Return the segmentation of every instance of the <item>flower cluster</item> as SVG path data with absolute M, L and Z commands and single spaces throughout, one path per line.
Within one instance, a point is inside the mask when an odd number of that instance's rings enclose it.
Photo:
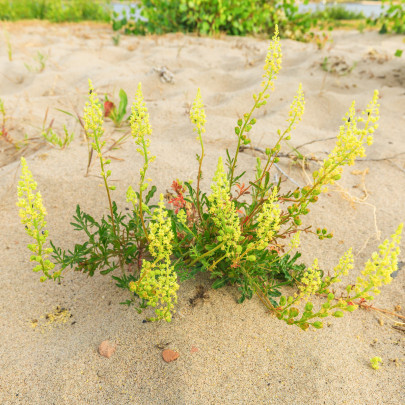
M 211 185 L 212 193 L 208 198 L 210 204 L 209 209 L 212 219 L 218 230 L 218 234 L 217 238 L 219 242 L 223 243 L 222 250 L 226 251 L 226 257 L 233 257 L 239 252 L 240 254 L 240 246 L 238 243 L 241 236 L 240 221 L 233 202 L 230 199 L 229 193 L 230 191 L 221 156 L 218 161 L 217 169 Z
M 36 272 L 42 271 L 45 275 L 40 278 L 41 282 L 51 278 L 55 279 L 60 276 L 60 272 L 49 273 L 55 266 L 51 261 L 47 259 L 48 255 L 53 252 L 53 248 L 44 248 L 48 236 L 48 232 L 45 228 L 46 224 L 45 217 L 47 213 L 45 207 L 43 206 L 41 193 L 39 191 L 35 193 L 38 184 L 33 180 L 32 174 L 27 165 L 26 161 L 22 156 L 21 160 L 22 170 L 21 179 L 18 184 L 18 199 L 17 206 L 20 207 L 19 214 L 21 219 L 21 223 L 25 225 L 26 233 L 35 240 L 36 243 L 28 244 L 28 248 L 34 253 L 29 260 L 40 263 L 34 267 L 33 271 Z
M 318 263 L 318 259 L 315 259 L 312 267 L 308 267 L 308 269 L 304 272 L 303 276 L 300 280 L 301 285 L 298 286 L 300 292 L 299 297 L 303 297 L 312 295 L 318 292 L 322 285 L 321 275 L 319 269 Z
M 131 108 L 132 113 L 130 119 L 131 133 L 137 145 L 149 147 L 150 141 L 148 137 L 152 134 L 152 128 L 149 122 L 149 116 L 144 100 L 143 96 L 141 83 L 139 83 L 137 90 L 135 94 L 135 100 Z M 143 153 L 142 149 L 139 153 Z
M 91 79 L 88 80 L 89 86 L 89 100 L 85 104 L 83 121 L 84 119 L 84 126 L 87 136 L 94 139 L 98 139 L 102 136 L 104 132 L 103 125 L 103 114 L 102 110 L 100 106 L 99 100 L 95 91 Z
M 105 171 L 105 167 L 111 163 L 110 159 L 105 159 L 102 155 L 102 149 L 106 142 L 105 140 L 100 142 L 101 138 L 104 133 L 103 122 L 103 115 L 97 94 L 95 91 L 91 80 L 89 78 L 89 99 L 86 103 L 84 109 L 84 125 L 87 136 L 94 140 L 91 144 L 92 148 L 96 151 L 100 161 L 101 171 L 101 175 L 104 179 L 104 183 L 108 194 L 110 190 L 114 190 L 117 186 L 108 186 L 107 178 L 111 176 L 111 170 Z
M 144 101 L 141 84 L 139 82 L 134 102 L 131 108 L 132 113 L 130 119 L 131 133 L 135 143 L 140 147 L 136 149 L 144 159 L 144 166 L 140 169 L 141 179 L 140 187 L 142 191 L 146 190 L 149 184 L 144 182 L 145 176 L 150 162 L 155 161 L 155 156 L 151 156 L 149 149 L 150 141 L 149 137 L 152 133 L 152 128 L 149 122 L 149 115 Z
M 171 227 L 170 219 L 168 219 L 163 200 L 163 194 L 161 194 L 158 207 L 154 212 L 150 225 L 149 240 L 149 251 L 154 259 L 154 262 L 143 261 L 140 277 L 138 281 L 129 283 L 130 290 L 136 293 L 139 297 L 147 300 L 149 306 L 155 307 L 160 306 L 155 309 L 156 317 L 151 319 L 152 321 L 162 319 L 170 322 L 174 311 L 174 304 L 177 303 L 177 296 L 176 292 L 179 287 L 177 281 L 177 277 L 171 262 L 170 256 L 172 252 L 172 243 L 174 236 Z
M 192 107 L 190 111 L 190 119 L 193 124 L 195 124 L 195 128 L 192 130 L 197 131 L 198 135 L 197 139 L 200 139 L 201 135 L 201 134 L 205 132 L 205 130 L 204 126 L 206 122 L 206 116 L 202 99 L 200 89 L 198 88 L 196 97 L 193 103 Z
M 257 218 L 258 225 L 256 234 L 257 238 L 257 243 L 256 247 L 260 250 L 266 248 L 270 244 L 276 233 L 280 228 L 280 219 L 281 211 L 278 204 L 276 202 L 278 198 L 278 188 L 274 186 L 272 193 L 265 203 L 264 203 L 261 211 Z
M 138 201 L 136 193 L 133 189 L 132 186 L 129 186 L 126 193 L 126 200 L 127 202 L 131 202 L 134 208 L 134 211 L 136 208 L 136 204 L 137 206 Z
M 362 274 L 366 278 L 358 277 L 355 289 L 356 294 L 361 294 L 366 293 L 369 291 L 375 294 L 380 294 L 378 287 L 384 284 L 389 284 L 392 280 L 391 274 L 397 269 L 398 260 L 398 256 L 400 252 L 399 246 L 401 239 L 401 235 L 403 227 L 402 222 L 398 227 L 395 233 L 391 236 L 391 240 L 385 240 L 379 247 L 379 253 L 375 252 L 372 254 L 372 258 L 366 264 Z M 372 295 L 364 298 L 369 299 L 373 299 Z
M 314 183 L 320 185 L 326 192 L 326 185 L 331 184 L 340 179 L 343 170 L 343 166 L 348 165 L 353 165 L 357 157 L 365 157 L 364 143 L 371 144 L 373 139 L 372 134 L 378 127 L 379 112 L 378 95 L 378 91 L 375 91 L 373 98 L 365 111 L 363 111 L 361 117 L 357 117 L 355 113 L 355 103 L 353 102 L 348 112 L 343 119 L 344 123 L 340 128 L 336 145 L 323 164 L 321 168 L 313 173 Z M 360 122 L 364 122 L 364 128 L 360 129 L 356 126 Z
M 290 107 L 289 113 L 289 117 L 287 120 L 290 124 L 286 132 L 288 134 L 293 129 L 295 129 L 296 124 L 301 121 L 302 117 L 304 113 L 305 105 L 305 101 L 304 94 L 302 88 L 302 84 L 300 83 L 296 94 L 292 103 Z M 291 139 L 289 135 L 285 138 L 288 140 Z
M 278 26 L 276 24 L 274 34 L 268 50 L 265 62 L 264 69 L 265 73 L 263 74 L 263 78 L 268 79 L 262 81 L 261 86 L 265 87 L 268 82 L 270 87 L 270 88 L 274 90 L 274 82 L 277 78 L 277 75 L 281 68 L 282 56 L 280 43 Z
M 350 270 L 352 270 L 354 266 L 353 264 L 354 260 L 353 254 L 352 252 L 352 248 L 350 248 L 339 260 L 339 261 L 338 265 L 334 268 L 334 271 L 333 282 L 340 282 L 341 280 L 340 276 L 345 276 L 349 274 Z
M 380 368 L 380 364 L 379 363 L 383 362 L 382 358 L 377 356 L 376 356 L 370 359 L 370 361 L 371 367 L 376 370 L 378 370 Z
M 300 237 L 301 231 L 297 231 L 291 238 L 289 244 L 291 249 L 295 249 L 295 248 L 299 247 L 300 243 Z

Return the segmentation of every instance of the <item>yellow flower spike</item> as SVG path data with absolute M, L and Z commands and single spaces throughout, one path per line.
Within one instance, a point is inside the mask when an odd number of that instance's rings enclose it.
M 84 126 L 87 136 L 94 139 L 99 139 L 103 135 L 104 131 L 103 124 L 103 114 L 100 105 L 99 100 L 95 91 L 91 79 L 88 80 L 89 86 L 89 100 L 85 103 L 83 121 L 84 119 Z M 100 153 L 100 151 L 95 148 L 94 149 Z
M 353 269 L 354 265 L 353 266 L 354 259 L 351 247 L 339 260 L 339 261 L 338 265 L 334 268 L 334 276 L 335 282 L 339 282 L 341 281 L 340 277 L 343 276 L 348 275 L 349 271 Z
M 322 284 L 321 275 L 318 264 L 318 259 L 314 259 L 314 264 L 305 271 L 303 276 L 300 281 L 302 285 L 299 285 L 298 288 L 300 291 L 299 297 L 301 298 L 315 294 L 320 289 Z
M 206 116 L 200 90 L 200 88 L 198 88 L 196 97 L 193 103 L 192 107 L 190 111 L 190 118 L 191 122 L 195 125 L 194 132 L 195 130 L 198 134 L 197 140 L 201 138 L 201 134 L 205 132 L 205 130 L 204 126 L 206 122 Z
M 156 260 L 160 260 L 164 258 L 169 259 L 172 252 L 172 241 L 174 237 L 171 226 L 171 221 L 167 217 L 167 212 L 165 208 L 164 199 L 163 193 L 162 195 L 161 193 L 159 202 L 158 207 L 154 212 L 153 216 L 153 220 L 157 222 L 151 222 L 149 229 L 149 238 L 150 242 L 149 246 L 149 250 L 151 254 Z
M 362 273 L 364 277 L 358 277 L 355 288 L 356 294 L 361 294 L 369 292 L 376 294 L 380 293 L 378 287 L 384 284 L 389 284 L 392 280 L 391 274 L 397 270 L 398 262 L 398 258 L 400 251 L 399 246 L 401 239 L 403 224 L 401 223 L 395 232 L 391 237 L 391 240 L 387 239 L 379 246 L 379 252 L 374 252 L 372 255 L 371 260 L 368 260 Z
M 48 231 L 44 229 L 46 225 L 45 217 L 47 213 L 42 201 L 42 197 L 40 192 L 36 192 L 37 184 L 33 179 L 32 174 L 27 165 L 26 161 L 22 156 L 21 160 L 22 170 L 21 178 L 18 184 L 17 193 L 18 197 L 18 201 L 16 205 L 20 208 L 19 214 L 21 219 L 21 223 L 25 225 L 26 233 L 36 242 L 27 246 L 33 253 L 29 261 L 34 261 L 40 263 L 33 268 L 34 272 L 42 271 L 44 275 L 40 278 L 41 282 L 51 278 L 58 278 L 61 272 L 56 272 L 51 275 L 49 273 L 56 265 L 46 258 L 53 252 L 53 248 L 44 248 L 48 235 Z
M 137 197 L 135 192 L 131 186 L 129 186 L 126 193 L 126 200 L 127 202 L 131 202 L 135 211 L 136 206 L 138 202 Z
M 352 166 L 357 158 L 365 156 L 365 152 L 364 143 L 371 144 L 373 140 L 372 134 L 378 126 L 377 122 L 379 118 L 378 91 L 375 91 L 372 99 L 368 105 L 366 110 L 362 112 L 362 116 L 367 116 L 366 120 L 362 117 L 356 117 L 355 105 L 354 101 L 343 119 L 344 123 L 340 128 L 335 147 L 324 161 L 322 167 L 317 171 L 313 173 L 314 180 L 314 184 L 321 188 L 324 193 L 327 189 L 327 184 L 333 184 L 336 180 L 340 179 L 343 170 L 343 166 L 347 165 Z M 364 122 L 364 129 L 359 129 L 356 124 Z
M 280 228 L 280 219 L 281 211 L 278 204 L 276 203 L 277 199 L 278 188 L 274 187 L 271 195 L 268 200 L 264 204 L 262 210 L 257 218 L 258 225 L 256 233 L 258 242 L 256 246 L 258 250 L 259 249 L 264 249 L 270 244 L 276 233 Z
M 152 135 L 152 128 L 149 122 L 149 116 L 144 100 L 141 83 L 139 83 L 135 96 L 135 100 L 131 108 L 132 113 L 130 118 L 131 134 L 135 141 L 135 143 L 143 148 L 142 152 L 146 154 L 150 142 L 148 136 Z M 145 144 L 146 150 L 144 147 Z
M 290 241 L 290 245 L 291 249 L 295 249 L 295 248 L 299 247 L 300 243 L 300 237 L 301 231 L 298 231 L 291 237 Z
M 139 83 L 135 95 L 135 99 L 131 109 L 130 125 L 131 127 L 131 134 L 134 139 L 136 145 L 138 145 L 137 152 L 143 157 L 144 161 L 143 167 L 140 170 L 139 199 L 139 215 L 146 238 L 148 238 L 148 234 L 144 219 L 143 208 L 144 205 L 143 200 L 143 192 L 148 188 L 148 184 L 145 180 L 146 174 L 149 164 L 155 160 L 155 156 L 151 156 L 149 150 L 150 142 L 149 137 L 152 133 L 152 128 L 149 122 L 149 115 L 144 100 L 141 83 Z
M 304 94 L 302 88 L 302 84 L 300 83 L 296 94 L 292 103 L 290 107 L 289 113 L 289 117 L 286 121 L 290 122 L 290 131 L 296 127 L 291 125 L 299 123 L 300 122 L 304 113 L 305 105 L 305 101 Z
M 129 289 L 148 301 L 148 305 L 156 308 L 155 311 L 156 317 L 149 320 L 155 320 L 164 319 L 169 323 L 172 317 L 171 313 L 174 312 L 174 305 L 177 301 L 177 296 L 176 292 L 179 287 L 177 280 L 177 276 L 171 263 L 170 256 L 172 252 L 172 243 L 174 236 L 171 227 L 171 222 L 167 215 L 165 208 L 163 194 L 161 194 L 158 206 L 153 215 L 153 220 L 150 226 L 149 241 L 150 239 L 149 250 L 154 260 L 153 262 L 143 261 L 140 278 L 137 282 L 129 282 Z
M 261 82 L 262 87 L 266 86 L 268 82 L 270 89 L 274 90 L 274 82 L 277 78 L 277 74 L 278 74 L 281 68 L 282 56 L 280 42 L 279 34 L 278 25 L 275 26 L 275 31 L 270 44 L 268 50 L 264 67 L 265 74 L 264 72 L 263 77 L 266 79 Z
M 218 229 L 218 240 L 224 245 L 220 248 L 225 251 L 228 257 L 233 257 L 238 255 L 238 243 L 241 236 L 240 224 L 240 220 L 235 208 L 234 203 L 230 200 L 229 193 L 229 185 L 221 157 L 220 157 L 218 161 L 217 169 L 211 185 L 212 194 L 208 196 L 209 206 L 209 212 L 212 217 L 214 223 Z

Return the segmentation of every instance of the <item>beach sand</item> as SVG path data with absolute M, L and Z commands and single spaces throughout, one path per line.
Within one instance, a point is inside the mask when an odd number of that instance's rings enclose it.
M 8 134 L 16 141 L 39 136 L 47 109 L 47 125 L 54 119 L 53 128 L 59 131 L 65 126 L 77 135 L 73 143 L 63 152 L 35 139 L 20 150 L 0 138 L 0 404 L 10 404 L 318 404 L 405 404 L 404 332 L 393 327 L 397 317 L 370 310 L 359 310 L 340 319 L 327 318 L 323 329 L 304 332 L 270 316 L 257 298 L 237 305 L 237 290 L 231 287 L 208 291 L 208 298 L 189 305 L 198 285 L 210 286 L 209 276 L 204 274 L 181 285 L 176 315 L 171 323 L 142 323 L 146 315 L 119 304 L 128 298 L 127 292 L 117 288 L 109 276 L 95 275 L 92 279 L 70 270 L 60 283 L 40 283 L 29 262 L 28 239 L 18 218 L 16 187 L 20 171 L 19 158 L 22 152 L 43 196 L 51 240 L 67 250 L 85 239 L 69 225 L 77 205 L 97 219 L 108 212 L 105 191 L 100 185 L 98 161 L 94 160 L 86 178 L 88 150 L 76 119 L 57 110 L 82 113 L 90 77 L 101 99 L 106 92 L 116 102 L 120 87 L 126 90 L 131 104 L 139 81 L 141 82 L 153 129 L 151 152 L 157 157 L 148 174 L 163 194 L 175 179 L 195 179 L 198 167 L 194 155 L 200 151 L 187 114 L 199 86 L 207 115 L 203 189 L 208 190 L 218 157 L 237 147 L 234 129 L 237 119 L 252 107 L 252 94 L 259 89 L 269 40 L 233 37 L 205 38 L 180 34 L 144 37 L 121 37 L 119 45 L 114 47 L 111 28 L 105 25 L 24 22 L 3 25 L 10 38 L 13 61 L 9 61 L 5 37 L 0 32 L 0 96 L 6 108 Z M 302 237 L 302 261 L 310 265 L 317 256 L 321 267 L 331 271 L 345 251 L 353 246 L 357 265 L 344 283 L 354 282 L 368 258 L 405 218 L 405 59 L 393 57 L 395 50 L 405 48 L 401 36 L 381 36 L 375 32 L 336 31 L 331 34 L 333 41 L 320 51 L 314 44 L 282 40 L 283 66 L 268 105 L 258 111 L 256 125 L 252 133 L 252 145 L 263 148 L 274 146 L 277 128 L 285 129 L 289 106 L 301 81 L 305 93 L 306 111 L 289 144 L 295 147 L 313 141 L 299 149 L 306 156 L 323 160 L 332 148 L 344 115 L 354 99 L 358 109 L 364 109 L 377 88 L 380 92 L 381 118 L 374 145 L 367 148 L 367 158 L 346 169 L 338 187 L 332 187 L 304 218 L 304 225 L 324 226 L 335 234 L 332 240 L 319 241 L 312 236 Z M 130 206 L 124 201 L 127 186 L 137 187 L 140 159 L 130 138 L 120 148 L 111 150 L 113 197 L 120 209 Z M 372 304 L 389 311 L 404 303 L 405 268 L 401 269 Z M 310 161 L 305 170 L 291 159 L 282 158 L 279 166 L 300 186 L 307 183 L 318 163 Z M 105 123 L 107 147 L 129 131 L 127 125 L 117 129 L 109 121 Z M 246 151 L 240 154 L 239 169 L 252 174 L 258 152 Z M 106 339 L 117 345 L 115 354 L 109 359 L 99 356 L 98 345 Z M 160 344 L 181 354 L 172 364 L 163 362 Z M 156 70 L 164 66 L 174 75 L 171 83 L 164 82 Z M 371 369 L 369 360 L 376 355 L 384 360 L 379 370 Z M 43 71 L 38 71 L 37 52 L 47 57 Z M 65 309 L 54 323 L 49 315 L 58 306 Z M 283 176 L 285 189 L 296 186 Z M 401 263 L 405 262 L 405 245 L 402 241 Z M 405 317 L 405 310 L 397 307 L 397 313 Z M 290 152 L 289 146 L 283 145 L 282 152 Z

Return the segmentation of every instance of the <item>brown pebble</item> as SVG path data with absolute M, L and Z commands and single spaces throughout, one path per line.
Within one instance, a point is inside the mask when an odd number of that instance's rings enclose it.
M 168 349 L 164 349 L 162 353 L 163 360 L 168 363 L 173 361 L 177 359 L 179 357 L 179 353 L 175 351 Z
M 193 346 L 192 345 L 191 352 L 193 353 L 198 352 L 199 349 L 197 347 Z
M 103 341 L 99 346 L 98 351 L 100 355 L 104 357 L 109 358 L 113 355 L 116 349 L 115 345 L 110 342 L 107 340 L 105 341 Z

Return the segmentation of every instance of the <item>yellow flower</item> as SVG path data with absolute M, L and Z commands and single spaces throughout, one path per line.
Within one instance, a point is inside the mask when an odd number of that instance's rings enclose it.
M 138 202 L 137 197 L 135 192 L 131 186 L 129 186 L 126 193 L 126 200 L 127 202 L 131 202 L 133 204 L 134 210 L 135 210 L 137 202 Z
M 202 99 L 200 89 L 198 88 L 196 97 L 193 103 L 192 107 L 190 111 L 190 118 L 191 122 L 196 125 L 195 126 L 194 131 L 198 132 L 198 139 L 200 138 L 201 134 L 205 132 L 205 130 L 204 126 L 206 122 L 206 116 Z
M 298 286 L 300 292 L 299 296 L 302 297 L 309 296 L 314 294 L 320 289 L 322 284 L 321 275 L 318 264 L 318 259 L 315 259 L 313 265 L 305 271 L 303 276 L 300 280 L 301 285 Z
M 34 243 L 27 246 L 33 253 L 29 261 L 34 261 L 40 263 L 34 267 L 33 271 L 37 272 L 41 271 L 45 274 L 39 280 L 44 281 L 49 278 L 58 278 L 60 275 L 60 271 L 56 272 L 51 275 L 49 273 L 56 265 L 46 258 L 53 252 L 53 248 L 44 248 L 47 240 L 48 232 L 45 228 L 46 224 L 45 217 L 47 213 L 42 201 L 42 197 L 40 192 L 33 192 L 37 189 L 37 184 L 33 179 L 32 174 L 27 165 L 26 161 L 22 156 L 21 160 L 22 170 L 21 179 L 18 184 L 18 200 L 17 205 L 20 209 L 19 214 L 21 219 L 21 223 L 25 225 L 26 233 L 36 241 Z
M 269 46 L 265 62 L 264 69 L 265 72 L 262 77 L 266 79 L 261 82 L 262 87 L 266 86 L 268 82 L 270 89 L 274 89 L 274 82 L 277 78 L 277 75 L 281 68 L 282 58 L 281 48 L 280 43 L 278 25 L 276 25 L 274 34 L 271 42 Z
M 100 105 L 99 100 L 95 91 L 91 79 L 88 80 L 89 86 L 89 100 L 85 103 L 84 114 L 83 121 L 84 119 L 84 126 L 86 133 L 88 137 L 99 139 L 104 133 L 103 124 L 103 114 Z
M 290 107 L 289 114 L 289 118 L 286 120 L 291 123 L 287 131 L 287 132 L 291 132 L 292 129 L 294 129 L 296 124 L 301 121 L 304 112 L 305 104 L 304 94 L 302 88 L 302 84 L 300 83 L 296 94 L 292 103 Z
M 357 117 L 355 113 L 355 103 L 353 102 L 348 112 L 343 119 L 344 123 L 340 128 L 339 134 L 337 137 L 337 142 L 334 148 L 327 158 L 325 159 L 321 168 L 313 173 L 314 183 L 318 183 L 318 186 L 323 186 L 323 191 L 326 191 L 326 184 L 332 184 L 341 177 L 344 165 L 353 165 L 357 157 L 365 157 L 364 143 L 372 144 L 372 134 L 378 127 L 377 123 L 379 116 L 378 91 L 375 91 L 373 98 L 365 111 L 363 111 L 361 117 Z M 364 122 L 364 129 L 359 129 L 357 125 L 360 122 Z
M 144 100 L 143 96 L 141 83 L 139 83 L 135 96 L 135 100 L 131 108 L 132 113 L 130 119 L 131 133 L 137 145 L 142 145 L 145 143 L 148 148 L 150 142 L 148 138 L 152 133 L 152 128 L 149 122 L 149 116 Z
M 379 295 L 379 291 L 377 287 L 379 287 L 384 284 L 389 284 L 392 280 L 391 274 L 397 270 L 398 258 L 400 251 L 399 245 L 401 240 L 401 235 L 403 227 L 402 222 L 391 237 L 391 240 L 387 239 L 379 246 L 379 252 L 373 252 L 371 260 L 368 260 L 362 273 L 363 277 L 358 277 L 355 289 L 356 294 L 361 294 L 369 291 Z
M 155 311 L 156 317 L 150 320 L 156 320 L 163 319 L 170 323 L 174 309 L 174 304 L 177 303 L 177 291 L 179 287 L 177 280 L 177 276 L 171 263 L 172 243 L 174 236 L 171 227 L 171 221 L 167 217 L 163 199 L 163 194 L 161 194 L 158 207 L 154 212 L 152 221 L 150 225 L 149 242 L 149 251 L 155 261 L 151 262 L 144 260 L 138 282 L 129 282 L 129 290 L 135 292 L 139 297 L 148 300 L 148 306 L 156 307 Z
M 263 249 L 267 247 L 271 242 L 274 237 L 276 232 L 280 229 L 280 217 L 281 211 L 277 203 L 276 205 L 278 188 L 274 187 L 271 195 L 265 203 L 264 203 L 261 211 L 257 218 L 258 225 L 256 235 L 258 241 L 256 245 L 257 249 Z
M 140 182 L 140 193 L 148 188 L 148 184 L 145 180 L 146 172 L 150 162 L 155 161 L 155 156 L 151 156 L 149 149 L 150 143 L 149 137 L 152 133 L 152 128 L 149 122 L 149 115 L 144 101 L 141 84 L 139 82 L 134 102 L 131 108 L 132 113 L 130 118 L 131 134 L 135 142 L 139 146 L 136 151 L 144 158 L 144 163 L 140 170 L 141 181 Z M 149 178 L 148 181 L 152 181 Z
M 291 238 L 290 242 L 290 246 L 292 249 L 297 248 L 300 244 L 300 237 L 301 231 L 297 231 Z
M 211 185 L 212 194 L 207 197 L 210 204 L 209 209 L 212 219 L 218 230 L 217 240 L 224 244 L 221 249 L 225 251 L 228 257 L 232 257 L 238 254 L 238 243 L 241 236 L 240 221 L 233 202 L 230 199 L 229 192 L 230 190 L 224 168 L 221 156 L 218 161 L 217 169 Z
M 340 277 L 346 275 L 352 270 L 354 266 L 353 267 L 354 258 L 352 252 L 352 248 L 350 248 L 339 260 L 339 261 L 338 265 L 334 268 L 334 282 L 339 282 L 341 281 Z

